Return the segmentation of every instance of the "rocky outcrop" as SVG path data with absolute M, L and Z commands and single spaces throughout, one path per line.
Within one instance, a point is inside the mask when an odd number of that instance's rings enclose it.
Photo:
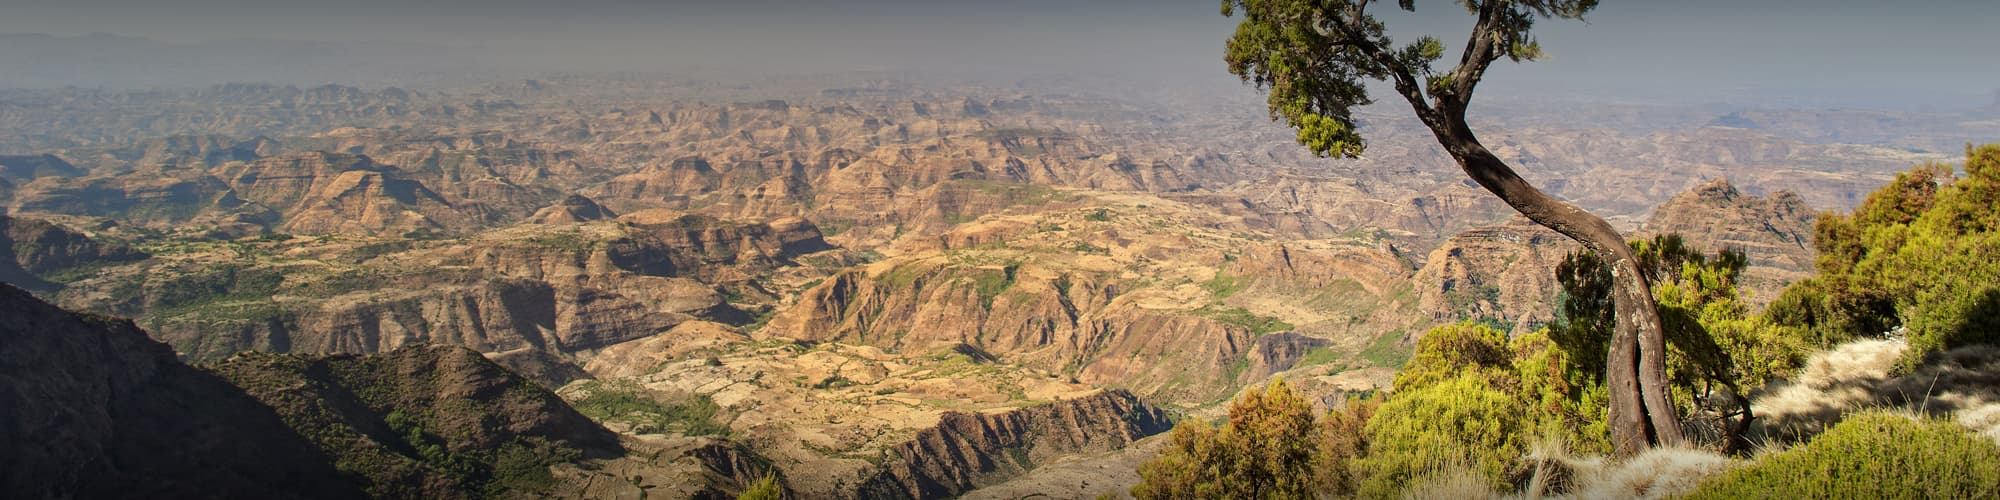
M 579 223 L 616 218 L 616 214 L 598 204 L 590 198 L 580 195 L 570 195 L 558 204 L 543 208 L 527 219 L 529 223 L 548 224 Z
M 348 472 L 363 480 L 371 497 L 479 498 L 509 488 L 531 495 L 552 480 L 547 466 L 588 456 L 607 457 L 623 453 L 615 435 L 575 411 L 550 391 L 497 365 L 476 352 L 457 346 L 424 345 L 368 356 L 339 355 L 323 357 L 257 353 L 239 354 L 210 368 L 269 407 Z
M 1582 247 L 1565 237 L 1517 216 L 1504 224 L 1470 229 L 1460 233 L 1432 252 L 1425 265 L 1417 274 L 1420 309 L 1435 321 L 1486 318 L 1500 321 L 1512 326 L 1517 333 L 1530 331 L 1553 319 L 1560 285 L 1555 280 L 1554 269 L 1567 254 Z
M 1690 247 L 1712 253 L 1727 248 L 1743 251 L 1749 262 L 1741 284 L 1750 292 L 1747 298 L 1754 304 L 1765 304 L 1774 299 L 1783 287 L 1811 275 L 1817 256 L 1812 241 L 1817 213 L 1792 191 L 1779 191 L 1763 197 L 1742 193 L 1726 179 L 1719 178 L 1676 196 L 1655 209 L 1641 232 L 1647 234 L 1680 234 Z
M 127 222 L 158 227 L 172 227 L 210 213 L 226 213 L 243 208 L 243 203 L 228 192 L 228 187 L 217 179 L 189 171 L 167 171 L 151 169 L 111 177 L 46 178 L 22 185 L 15 190 L 12 204 L 14 212 L 39 212 L 116 218 Z
M 22 290 L 0 284 L 0 404 L 7 416 L 0 424 L 0 495 L 12 498 L 211 497 L 256 498 L 360 498 L 362 491 L 336 471 L 335 460 L 295 433 L 273 410 L 216 375 L 181 364 L 171 350 L 128 322 L 68 312 L 38 300 Z
M 823 238 L 817 226 L 803 219 L 783 218 L 761 223 L 743 223 L 665 210 L 648 210 L 626 215 L 619 220 L 633 229 L 626 231 L 627 237 L 608 242 L 604 251 L 614 265 L 637 273 L 656 276 L 695 276 L 716 280 L 741 279 L 743 270 L 767 268 L 787 263 L 798 256 L 833 248 Z
M 281 227 L 287 232 L 302 234 L 396 234 L 419 229 L 457 232 L 476 228 L 492 216 L 485 205 L 460 206 L 397 167 L 380 164 L 365 156 L 324 153 L 309 153 L 268 158 L 219 168 L 216 175 L 228 183 L 235 196 L 278 213 L 285 220 Z
M 1173 425 L 1164 412 L 1124 391 L 1107 391 L 1084 397 L 994 414 L 946 413 L 936 427 L 919 433 L 913 440 L 889 450 L 890 459 L 856 494 L 862 498 L 947 498 L 981 487 L 1003 482 L 1062 455 L 1117 450 L 1139 439 L 1169 430 Z
M 685 322 L 700 320 L 739 325 L 750 322 L 750 314 L 730 304 L 715 283 L 741 283 L 786 265 L 805 253 L 829 249 L 813 224 L 796 218 L 762 223 L 738 223 L 685 214 L 656 219 L 643 211 L 624 220 L 572 225 L 532 225 L 482 234 L 466 240 L 396 241 L 325 246 L 304 238 L 256 242 L 256 253 L 273 256 L 261 263 L 204 257 L 123 267 L 65 288 L 61 299 L 73 307 L 135 317 L 191 359 L 211 362 L 243 350 L 313 353 L 375 353 L 417 343 L 446 343 L 495 354 L 529 349 L 556 356 L 515 356 L 515 368 L 560 380 L 577 373 L 569 355 L 664 333 Z
M 1642 230 L 1647 234 L 1680 234 L 1692 248 L 1711 249 L 1733 248 L 1745 252 L 1751 264 L 1788 271 L 1811 271 L 1815 265 L 1816 255 L 1811 239 L 1817 214 L 1796 194 L 1789 191 L 1779 191 L 1763 197 L 1742 193 L 1725 179 L 1717 178 L 1694 189 L 1676 196 L 1655 209 Z

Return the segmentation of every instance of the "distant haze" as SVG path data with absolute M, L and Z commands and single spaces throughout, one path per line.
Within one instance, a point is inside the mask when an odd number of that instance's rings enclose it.
M 1148 1 L 758 0 L 715 2 L 613 0 L 355 1 L 296 0 L 0 0 L 0 33 L 57 35 L 0 37 L 0 86 L 198 86 L 226 81 L 263 81 L 280 83 L 419 84 L 528 76 L 550 72 L 698 72 L 723 78 L 852 71 L 910 71 L 1003 81 L 1030 76 L 1075 75 L 1157 83 L 1227 84 L 1220 49 L 1235 20 L 1219 16 L 1219 1 Z M 1584 22 L 1548 21 L 1537 31 L 1551 59 L 1497 69 L 1488 79 L 1493 94 L 1785 106 L 1978 107 L 2000 99 L 2000 65 L 1990 63 L 2000 42 L 2000 3 L 1992 0 L 1613 0 Z M 1396 12 L 1391 1 L 1375 7 L 1400 39 L 1430 32 L 1457 46 L 1471 21 L 1453 2 L 1421 2 L 1415 15 Z

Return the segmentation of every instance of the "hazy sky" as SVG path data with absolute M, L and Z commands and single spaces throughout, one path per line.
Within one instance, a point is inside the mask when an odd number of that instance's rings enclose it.
M 1221 45 L 1235 21 L 1219 16 L 1219 2 L 1207 0 L 983 0 L 751 0 L 704 2 L 669 0 L 345 0 L 0 0 L 0 32 L 72 35 L 101 32 L 182 43 L 249 38 L 427 43 L 497 53 L 524 67 L 573 70 L 705 68 L 785 73 L 867 69 L 1014 74 L 1108 73 L 1196 81 L 1226 78 L 1220 62 Z M 1608 0 L 1585 22 L 1545 22 L 1539 33 L 1550 60 L 1498 68 L 1487 80 L 1496 88 L 1514 92 L 1692 100 L 1795 95 L 1845 102 L 1990 104 L 2000 86 L 2000 64 L 1992 64 L 2000 39 L 2000 0 Z M 1420 1 L 1418 15 L 1403 15 L 1387 3 L 1378 9 L 1397 34 L 1435 33 L 1448 42 L 1461 42 L 1471 19 L 1448 1 Z

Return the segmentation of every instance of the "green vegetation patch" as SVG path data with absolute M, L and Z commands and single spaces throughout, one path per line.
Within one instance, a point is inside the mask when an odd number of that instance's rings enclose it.
M 1221 270 L 1217 270 L 1214 276 L 1210 279 L 1201 283 L 1202 287 L 1208 290 L 1219 299 L 1227 298 L 1249 287 L 1250 281 L 1247 277 L 1235 276 Z
M 2000 343 L 2000 209 L 2000 144 L 1968 148 L 1962 176 L 1954 179 L 1951 166 L 1931 163 L 1901 174 L 1884 187 L 1869 195 L 1851 215 L 1827 215 L 1817 220 L 1813 243 L 1818 252 L 1817 275 L 1788 287 L 1771 305 L 1766 315 L 1780 325 L 1806 328 L 1815 342 L 1826 346 L 1854 338 L 1876 336 L 1900 327 L 1906 331 L 1910 347 L 1900 368 L 1913 369 L 1927 353 L 1968 345 Z
M 1799 448 L 1762 457 L 1756 462 L 1703 484 L 1693 499 L 1774 498 L 1871 498 L 1894 499 L 1940 498 L 1987 498 L 2000 491 L 2000 447 L 1948 421 L 1918 419 L 1884 412 L 1873 412 L 1850 417 Z
M 694 395 L 672 404 L 664 403 L 649 391 L 627 381 L 611 382 L 594 381 L 583 387 L 588 395 L 572 403 L 573 407 L 586 416 L 601 422 L 624 422 L 634 425 L 633 432 L 642 434 L 671 431 L 690 436 L 728 436 L 731 431 L 726 425 L 715 422 L 715 418 L 722 409 L 707 395 Z
M 1210 304 L 1194 311 L 1195 315 L 1215 320 L 1227 324 L 1243 327 L 1259 335 L 1263 335 L 1283 331 L 1292 330 L 1296 326 L 1273 317 L 1258 315 L 1240 307 Z
M 972 277 L 972 284 L 980 299 L 983 308 L 990 311 L 995 298 L 1015 284 L 1020 264 L 1010 264 L 1000 269 L 983 269 Z
M 1374 366 L 1396 369 L 1403 367 L 1411 358 L 1413 354 L 1413 349 L 1401 344 L 1401 340 L 1406 334 L 1401 330 L 1394 330 L 1379 336 L 1358 355 Z

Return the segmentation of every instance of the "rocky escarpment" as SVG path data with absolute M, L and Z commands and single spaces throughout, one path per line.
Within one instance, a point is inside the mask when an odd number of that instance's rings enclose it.
M 664 216 L 648 210 L 620 220 L 579 224 L 525 225 L 457 240 L 360 240 L 297 238 L 238 242 L 108 269 L 73 282 L 60 296 L 71 307 L 134 317 L 193 360 L 214 361 L 243 350 L 315 353 L 373 353 L 424 342 L 462 345 L 518 363 L 513 366 L 538 376 L 577 374 L 567 355 L 663 333 L 694 319 L 741 325 L 752 320 L 749 313 L 731 304 L 716 283 L 734 287 L 808 253 L 829 249 L 815 226 L 798 218 L 747 224 L 677 213 Z M 568 381 L 567 376 L 541 378 L 552 385 Z
M 1432 252 L 1424 267 L 1417 274 L 1420 309 L 1436 321 L 1452 321 L 1468 318 L 1488 318 L 1508 324 L 1517 332 L 1531 331 L 1554 318 L 1555 298 L 1559 288 L 1553 270 L 1567 254 L 1582 247 L 1565 237 L 1518 216 L 1504 224 L 1469 229 L 1454 236 Z
M 363 492 L 336 472 L 333 460 L 295 432 L 271 409 L 215 375 L 181 364 L 168 347 L 152 340 L 129 322 L 71 313 L 41 301 L 16 288 L 0 284 L 0 406 L 7 416 L 0 423 L 0 496 L 12 498 L 212 497 L 235 498 L 360 498 Z
M 1778 191 L 1765 197 L 1742 193 L 1726 179 L 1718 178 L 1679 195 L 1656 208 L 1642 230 L 1643 234 L 1680 234 L 1691 247 L 1711 252 L 1726 248 L 1742 250 L 1750 263 L 1744 274 L 1743 285 L 1750 291 L 1748 299 L 1755 304 L 1769 303 L 1785 285 L 1809 276 L 1814 268 L 1817 255 L 1812 241 L 1817 213 L 1798 195 L 1789 191 Z
M 1779 191 L 1763 197 L 1742 193 L 1726 179 L 1717 178 L 1692 190 L 1678 195 L 1656 208 L 1643 229 L 1646 234 L 1680 234 L 1691 247 L 1708 249 L 1733 248 L 1743 251 L 1751 264 L 1788 271 L 1810 271 L 1815 265 L 1816 254 L 1812 243 L 1813 225 L 1817 215 L 1798 195 L 1789 191 Z
M 367 356 L 338 355 L 323 357 L 257 353 L 242 353 L 210 368 L 271 408 L 289 425 L 327 454 L 341 471 L 362 481 L 372 497 L 481 498 L 499 492 L 530 494 L 553 487 L 555 480 L 547 467 L 588 457 L 609 457 L 623 453 L 615 435 L 575 411 L 546 388 L 510 372 L 473 351 L 457 346 L 427 345 Z
M 69 178 L 45 177 L 34 182 L 21 184 L 15 189 L 10 206 L 15 213 L 38 212 L 115 218 L 132 224 L 170 227 L 186 223 L 204 215 L 232 214 L 246 209 L 242 201 L 231 194 L 227 185 L 198 171 L 175 169 L 149 168 L 112 176 L 93 176 Z
M 1107 391 L 1084 397 L 994 414 L 946 413 L 936 427 L 919 433 L 913 440 L 893 448 L 881 471 L 863 485 L 856 496 L 863 498 L 941 498 L 955 496 L 979 487 L 1000 483 L 1062 455 L 1117 450 L 1141 438 L 1167 431 L 1173 426 L 1165 413 L 1124 391 Z
M 614 218 L 618 215 L 587 197 L 573 194 L 565 198 L 559 203 L 540 209 L 526 221 L 531 223 L 552 224 L 579 223 Z

